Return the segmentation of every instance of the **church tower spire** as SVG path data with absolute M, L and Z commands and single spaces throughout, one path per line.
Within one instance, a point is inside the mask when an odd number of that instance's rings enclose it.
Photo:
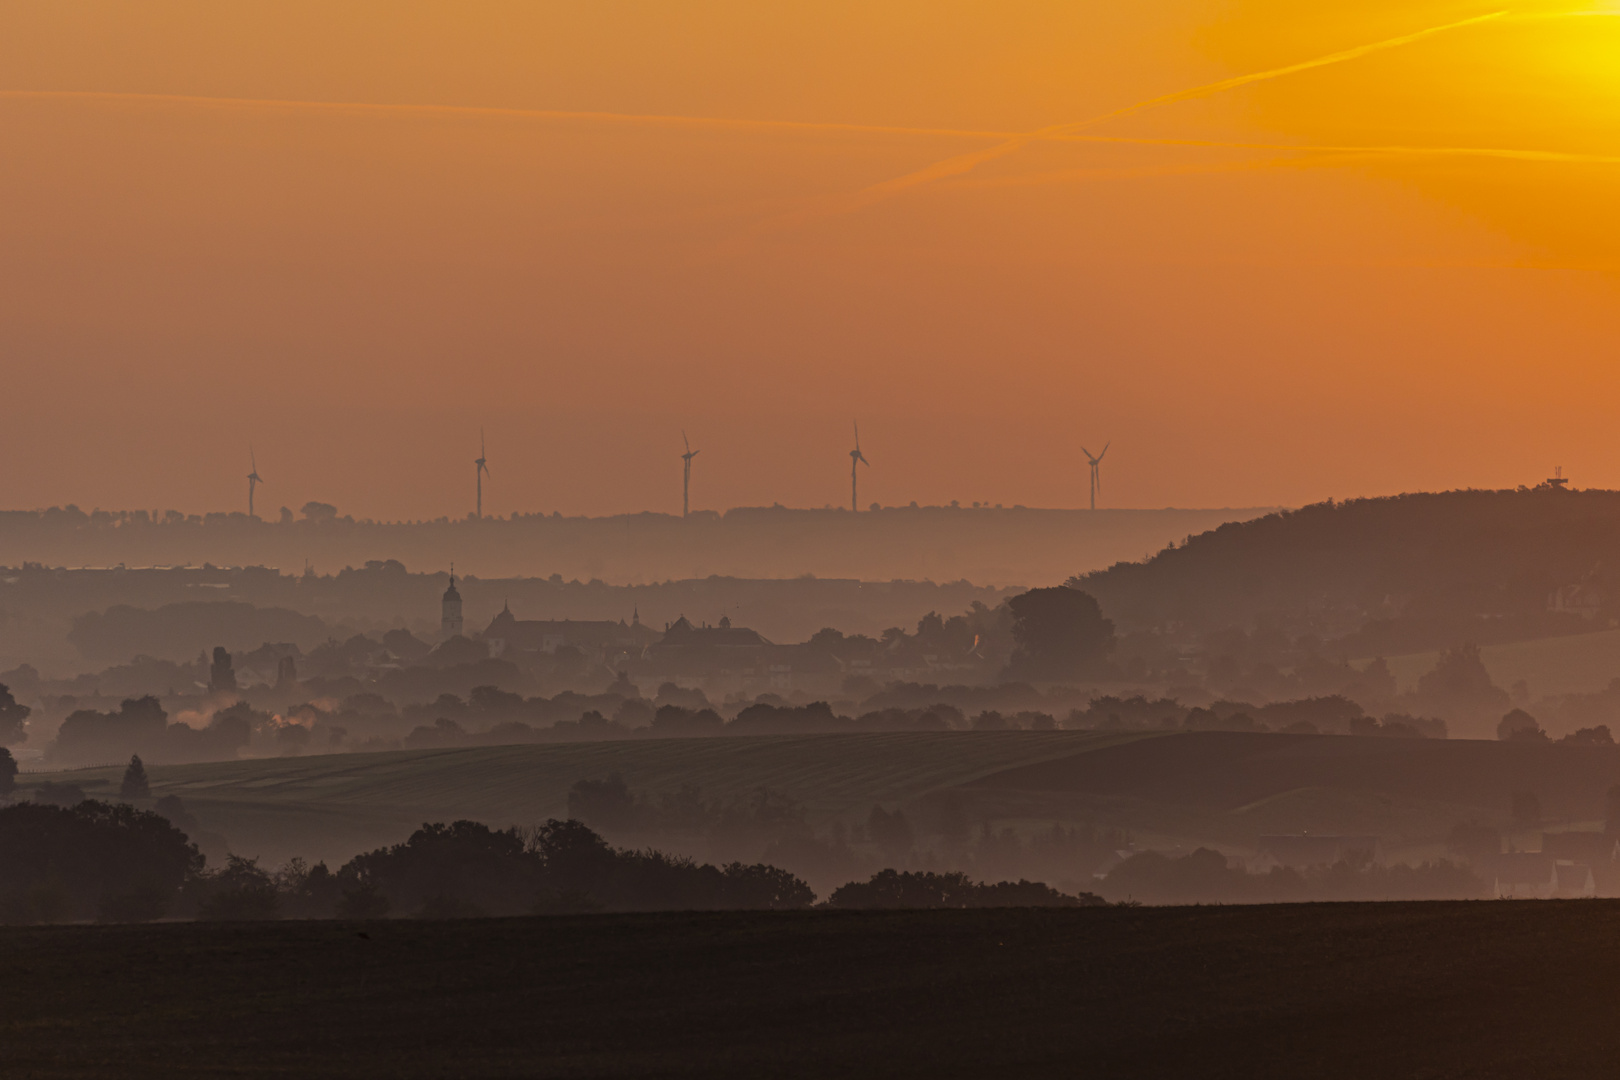
M 443 595 L 441 609 L 441 634 L 444 639 L 460 636 L 463 631 L 462 598 L 456 586 L 454 567 L 452 562 L 448 587 Z

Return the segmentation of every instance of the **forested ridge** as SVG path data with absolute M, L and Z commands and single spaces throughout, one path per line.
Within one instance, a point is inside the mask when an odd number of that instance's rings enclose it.
M 1620 567 L 1620 491 L 1543 488 L 1514 490 L 1465 490 L 1326 502 L 1222 526 L 1169 547 L 1141 563 L 1122 563 L 1075 579 L 1122 628 L 1131 630 L 1178 625 L 1205 631 L 1230 626 L 1261 626 L 1364 646 L 1367 655 L 1451 639 L 1508 640 L 1592 628 L 1588 619 L 1547 610 L 1552 590 L 1587 583 L 1601 596 L 1600 626 L 1620 610 L 1604 585 L 1612 567 Z

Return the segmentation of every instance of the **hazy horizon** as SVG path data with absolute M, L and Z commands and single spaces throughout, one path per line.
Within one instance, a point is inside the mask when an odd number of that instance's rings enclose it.
M 1085 505 L 1085 449 L 1111 443 L 1100 506 L 1275 506 L 1410 490 L 1533 485 L 1561 464 L 1579 485 L 1620 486 L 1620 460 L 1599 411 L 1617 372 L 1610 118 L 1620 89 L 1606 64 L 1620 21 L 1596 4 L 1327 3 L 1304 11 L 1269 0 L 1168 0 L 1148 5 L 883 5 L 599 4 L 214 5 L 172 0 L 135 6 L 12 3 L 0 17 L 0 126 L 11 150 L 0 172 L 0 341 L 17 410 L 0 434 L 4 505 L 244 507 L 250 444 L 257 453 L 260 507 L 320 500 L 372 519 L 427 519 L 470 511 L 481 427 L 489 438 L 485 509 L 601 514 L 680 508 L 682 431 L 694 446 L 693 507 L 848 504 L 852 420 L 862 425 L 861 503 Z

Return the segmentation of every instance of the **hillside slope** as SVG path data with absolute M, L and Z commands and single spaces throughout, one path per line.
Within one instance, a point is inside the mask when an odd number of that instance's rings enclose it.
M 342 862 L 361 850 L 401 840 L 424 821 L 470 818 L 497 826 L 534 824 L 566 814 L 568 789 L 576 782 L 621 775 L 633 792 L 656 793 L 697 786 L 707 798 L 736 798 L 763 787 L 786 794 L 803 805 L 808 823 L 817 827 L 839 818 L 862 819 L 874 803 L 901 804 L 992 772 L 1144 736 L 1079 732 L 949 732 L 642 740 L 318 756 L 150 767 L 153 796 L 178 795 L 207 828 L 224 833 L 235 851 L 277 863 L 293 854 Z M 69 780 L 99 798 L 117 790 L 120 767 L 25 776 L 25 790 L 47 779 Z
M 1332 639 L 1362 632 L 1365 640 L 1346 645 L 1350 655 L 1392 655 L 1426 647 L 1435 638 L 1470 632 L 1477 643 L 1592 627 L 1574 615 L 1549 622 L 1546 609 L 1550 591 L 1590 579 L 1602 586 L 1604 566 L 1620 567 L 1620 492 L 1538 490 L 1459 491 L 1324 503 L 1221 526 L 1138 563 L 1121 564 L 1083 576 L 1084 588 L 1098 598 L 1108 615 L 1127 629 L 1181 622 L 1201 629 L 1262 624 L 1289 632 Z M 1385 629 L 1388 640 L 1378 640 L 1377 620 L 1403 619 L 1407 635 Z M 1601 612 L 1606 625 L 1612 601 Z
M 1233 852 L 1251 851 L 1259 834 L 1306 831 L 1379 835 L 1390 857 L 1433 857 L 1452 826 L 1472 819 L 1510 828 L 1513 794 L 1536 794 L 1545 820 L 1526 827 L 1520 843 L 1539 846 L 1539 827 L 1591 826 L 1602 819 L 1607 788 L 1620 782 L 1620 749 L 1511 743 L 1208 732 L 1172 734 L 1008 731 L 747 737 L 538 745 L 308 757 L 151 767 L 153 795 L 179 795 L 206 829 L 224 834 L 234 851 L 276 865 L 293 855 L 341 863 L 360 851 L 401 840 L 423 822 L 471 818 L 497 826 L 532 825 L 566 813 L 568 789 L 577 782 L 621 775 L 631 790 L 644 795 L 698 788 L 708 799 L 733 799 L 767 788 L 798 801 L 811 828 L 862 823 L 874 804 L 908 809 L 928 844 L 944 803 L 967 825 L 1042 831 L 1056 821 L 1124 829 L 1146 847 L 1217 845 Z M 46 779 L 71 780 L 101 799 L 116 793 L 120 768 L 24 775 L 24 794 Z

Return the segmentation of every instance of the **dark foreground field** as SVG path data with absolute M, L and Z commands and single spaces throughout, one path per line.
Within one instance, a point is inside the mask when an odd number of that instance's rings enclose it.
M 1620 902 L 1580 901 L 1032 911 L 667 915 L 440 922 L 223 924 L 15 929 L 0 931 L 0 1073 L 8 1077 L 268 1076 L 513 1077 L 707 1076 L 1612 1077 L 1620 1070 Z

